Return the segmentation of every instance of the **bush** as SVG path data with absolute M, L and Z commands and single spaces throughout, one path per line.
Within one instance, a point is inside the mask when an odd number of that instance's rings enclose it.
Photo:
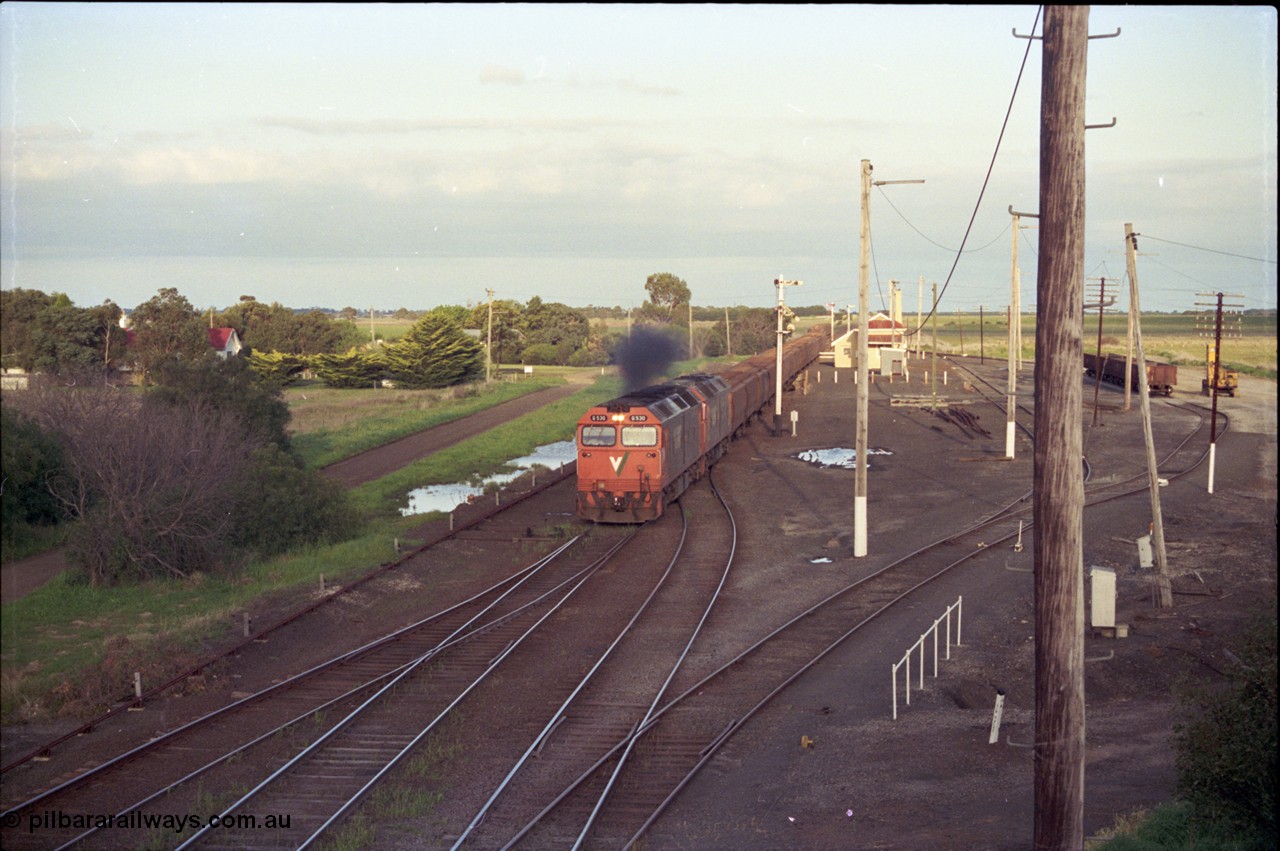
M 336 543 L 353 535 L 358 524 L 346 494 L 338 485 L 315 471 L 307 470 L 298 458 L 273 445 L 266 445 L 255 452 L 240 487 L 240 494 L 234 509 L 234 544 L 263 556 L 274 556 L 299 545 Z
M 60 506 L 45 482 L 62 468 L 61 451 L 56 441 L 35 423 L 18 413 L 6 408 L 0 411 L 0 478 L 3 482 L 0 492 L 0 534 L 6 556 L 16 551 L 23 551 L 40 538 L 36 527 L 50 527 L 62 518 Z
M 1256 835 L 1260 847 L 1277 847 L 1275 801 L 1277 766 L 1277 623 L 1274 599 L 1268 612 L 1253 618 L 1243 635 L 1237 653 L 1239 662 L 1230 670 L 1228 683 L 1219 689 L 1191 691 L 1183 701 L 1187 720 L 1175 726 L 1175 747 L 1179 797 L 1190 805 L 1194 820 Z

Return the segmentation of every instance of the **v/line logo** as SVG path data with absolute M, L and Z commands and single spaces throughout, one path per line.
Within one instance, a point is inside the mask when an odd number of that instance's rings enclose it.
M 620 456 L 612 457 L 609 459 L 616 476 L 620 477 L 623 469 L 631 453 L 625 452 Z

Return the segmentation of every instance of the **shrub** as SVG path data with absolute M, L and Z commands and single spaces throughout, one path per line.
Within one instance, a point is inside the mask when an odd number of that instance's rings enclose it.
M 1175 726 L 1175 747 L 1179 797 L 1191 806 L 1194 820 L 1256 834 L 1261 847 L 1277 847 L 1275 804 L 1277 760 L 1277 651 L 1275 603 L 1273 599 L 1269 612 L 1255 617 L 1244 632 L 1237 653 L 1238 663 L 1229 671 L 1229 681 L 1218 689 L 1193 691 L 1183 700 L 1187 720 Z

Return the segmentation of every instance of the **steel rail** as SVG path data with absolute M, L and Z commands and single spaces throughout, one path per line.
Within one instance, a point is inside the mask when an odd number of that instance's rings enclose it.
M 676 500 L 681 509 L 682 527 L 678 546 L 667 566 L 647 596 L 610 644 L 563 702 L 523 754 L 511 768 L 450 848 L 454 851 L 460 847 L 489 812 L 519 771 L 561 721 L 576 697 L 587 685 L 634 626 L 649 606 L 669 577 L 683 550 L 688 530 L 688 519 L 685 513 L 682 500 Z
M 686 786 L 728 740 L 774 698 L 863 627 L 914 592 L 987 549 L 1011 539 L 1017 533 L 1011 532 L 994 541 L 991 545 L 967 553 L 887 603 L 846 632 L 787 677 L 743 715 L 729 723 L 723 730 L 704 750 L 694 766 L 624 845 L 623 850 L 632 848 Z M 848 588 L 834 594 L 765 637 L 688 689 L 660 711 L 661 715 L 697 691 L 778 634 L 817 608 L 824 605 L 846 592 Z M 904 557 L 854 584 L 850 588 L 861 585 L 893 567 L 925 551 L 946 543 L 949 537 Z M 1085 503 L 1085 509 L 1147 491 L 1147 487 L 1138 487 L 1123 493 L 1106 495 Z M 1172 476 L 1181 478 L 1200 466 L 1208 455 L 1207 450 L 1194 464 Z M 1180 450 L 1203 426 L 1203 419 L 1165 460 Z M 645 735 L 651 727 L 652 723 L 637 731 L 633 736 Z
M 218 814 L 217 820 L 221 822 L 277 780 L 286 775 L 323 744 L 374 706 L 398 684 L 428 661 L 438 656 L 442 648 L 455 645 L 463 630 L 481 616 L 482 612 L 460 627 L 436 648 L 409 663 L 404 670 L 326 732 Z M 604 555 L 539 596 L 538 600 L 544 602 L 554 594 L 568 587 L 567 591 L 536 622 L 489 664 L 479 677 L 475 680 L 420 732 L 411 744 L 394 757 L 391 764 L 386 766 L 377 774 L 378 778 L 397 762 L 468 693 L 492 673 L 507 656 L 575 593 L 587 579 L 631 538 L 623 538 Z M 207 824 L 178 846 L 178 850 L 190 847 L 212 828 L 213 824 Z M 372 785 L 371 780 L 340 808 L 342 812 Z M 303 844 L 308 844 L 333 822 L 331 818 Z M 494 600 L 485 610 L 486 612 L 501 600 Z M 503 595 L 514 593 L 515 586 Z M 502 619 L 510 619 L 510 613 Z
M 730 526 L 730 549 L 719 581 L 685 645 L 661 686 L 655 694 L 643 717 L 637 723 L 637 727 L 642 726 L 653 716 L 662 698 L 666 693 L 677 673 L 682 667 L 702 629 L 719 599 L 732 567 L 737 547 L 737 527 L 731 509 L 708 472 L 708 484 L 723 508 Z M 638 739 L 633 736 L 618 760 L 606 785 L 573 846 L 573 851 L 580 849 L 621 773 L 627 764 Z
M 283 617 L 226 649 L 136 696 L 127 698 L 116 706 L 0 767 L 1 775 L 51 751 L 55 747 L 88 732 L 120 713 L 142 704 L 220 661 L 236 654 L 252 643 L 286 626 L 326 604 L 358 589 L 368 582 L 398 567 L 436 545 L 567 479 L 576 472 L 576 460 L 552 472 L 542 484 L 508 497 L 509 501 L 498 506 L 487 507 L 465 518 L 453 528 L 429 536 L 428 540 L 393 561 L 385 563 L 344 585 L 337 591 Z
M 491 621 L 481 624 L 469 632 L 455 631 L 454 635 L 440 642 L 431 650 L 351 688 L 346 692 L 310 708 L 293 718 L 197 768 L 144 798 L 120 810 L 118 817 L 144 806 L 223 763 L 299 723 L 374 687 L 388 678 L 396 676 L 410 666 L 428 657 L 442 653 L 501 624 L 541 601 L 550 591 Z M 414 624 L 407 626 L 336 659 L 340 661 L 353 654 L 388 643 L 392 639 L 402 638 L 405 632 L 435 620 L 481 598 L 520 577 L 520 581 L 504 593 L 504 597 L 561 555 L 582 536 L 576 536 L 561 547 L 486 590 Z M 282 681 L 254 695 L 202 717 L 199 721 L 204 721 L 248 700 L 263 695 L 290 681 Z M 73 846 L 102 828 L 93 827 L 59 847 L 58 851 Z M 185 729 L 190 729 L 195 722 L 191 722 L 147 744 L 152 745 Z M 80 779 L 104 767 L 100 766 L 75 779 Z M 485 612 L 501 601 L 500 597 L 487 606 Z M 314 673 L 321 665 L 294 677 Z
M 580 535 L 574 537 L 551 553 L 489 587 L 455 604 L 352 650 L 347 651 L 288 678 L 189 721 L 146 742 L 128 750 L 37 795 L 23 801 L 0 813 L 0 818 L 23 811 L 57 794 L 83 784 L 109 770 L 158 748 L 180 735 L 188 733 L 228 713 L 245 708 L 249 704 L 262 701 L 278 692 L 297 686 L 319 674 L 360 658 L 380 648 L 401 640 L 413 632 L 421 630 L 475 602 L 513 582 L 517 585 L 557 558 L 581 539 Z

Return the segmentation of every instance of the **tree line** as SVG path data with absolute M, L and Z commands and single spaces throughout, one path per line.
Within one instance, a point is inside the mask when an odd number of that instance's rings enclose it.
M 115 303 L 80 309 L 64 294 L 17 289 L 0 292 L 0 343 L 4 365 L 35 372 L 27 391 L 6 391 L 0 409 L 3 450 L 0 494 L 6 555 L 28 548 L 50 528 L 63 528 L 69 561 L 95 585 L 233 569 L 247 559 L 350 536 L 361 525 L 342 490 L 306 467 L 291 447 L 283 386 L 305 368 L 334 386 L 371 387 L 388 380 L 405 387 L 443 387 L 483 379 L 489 334 L 493 363 L 600 365 L 612 362 L 628 332 L 565 305 L 538 299 L 440 307 L 422 313 L 403 338 L 377 346 L 352 323 L 317 311 L 301 312 L 245 296 L 225 310 L 204 315 L 175 288 L 165 288 L 127 314 Z M 774 311 L 736 308 L 692 333 L 695 354 L 746 356 L 774 345 Z M 649 277 L 648 299 L 630 320 L 666 331 L 678 352 L 689 342 L 689 289 L 683 280 L 666 273 Z M 245 347 L 242 357 L 219 359 L 209 341 L 209 326 L 234 328 Z M 142 379 L 138 391 L 120 387 L 126 371 Z

